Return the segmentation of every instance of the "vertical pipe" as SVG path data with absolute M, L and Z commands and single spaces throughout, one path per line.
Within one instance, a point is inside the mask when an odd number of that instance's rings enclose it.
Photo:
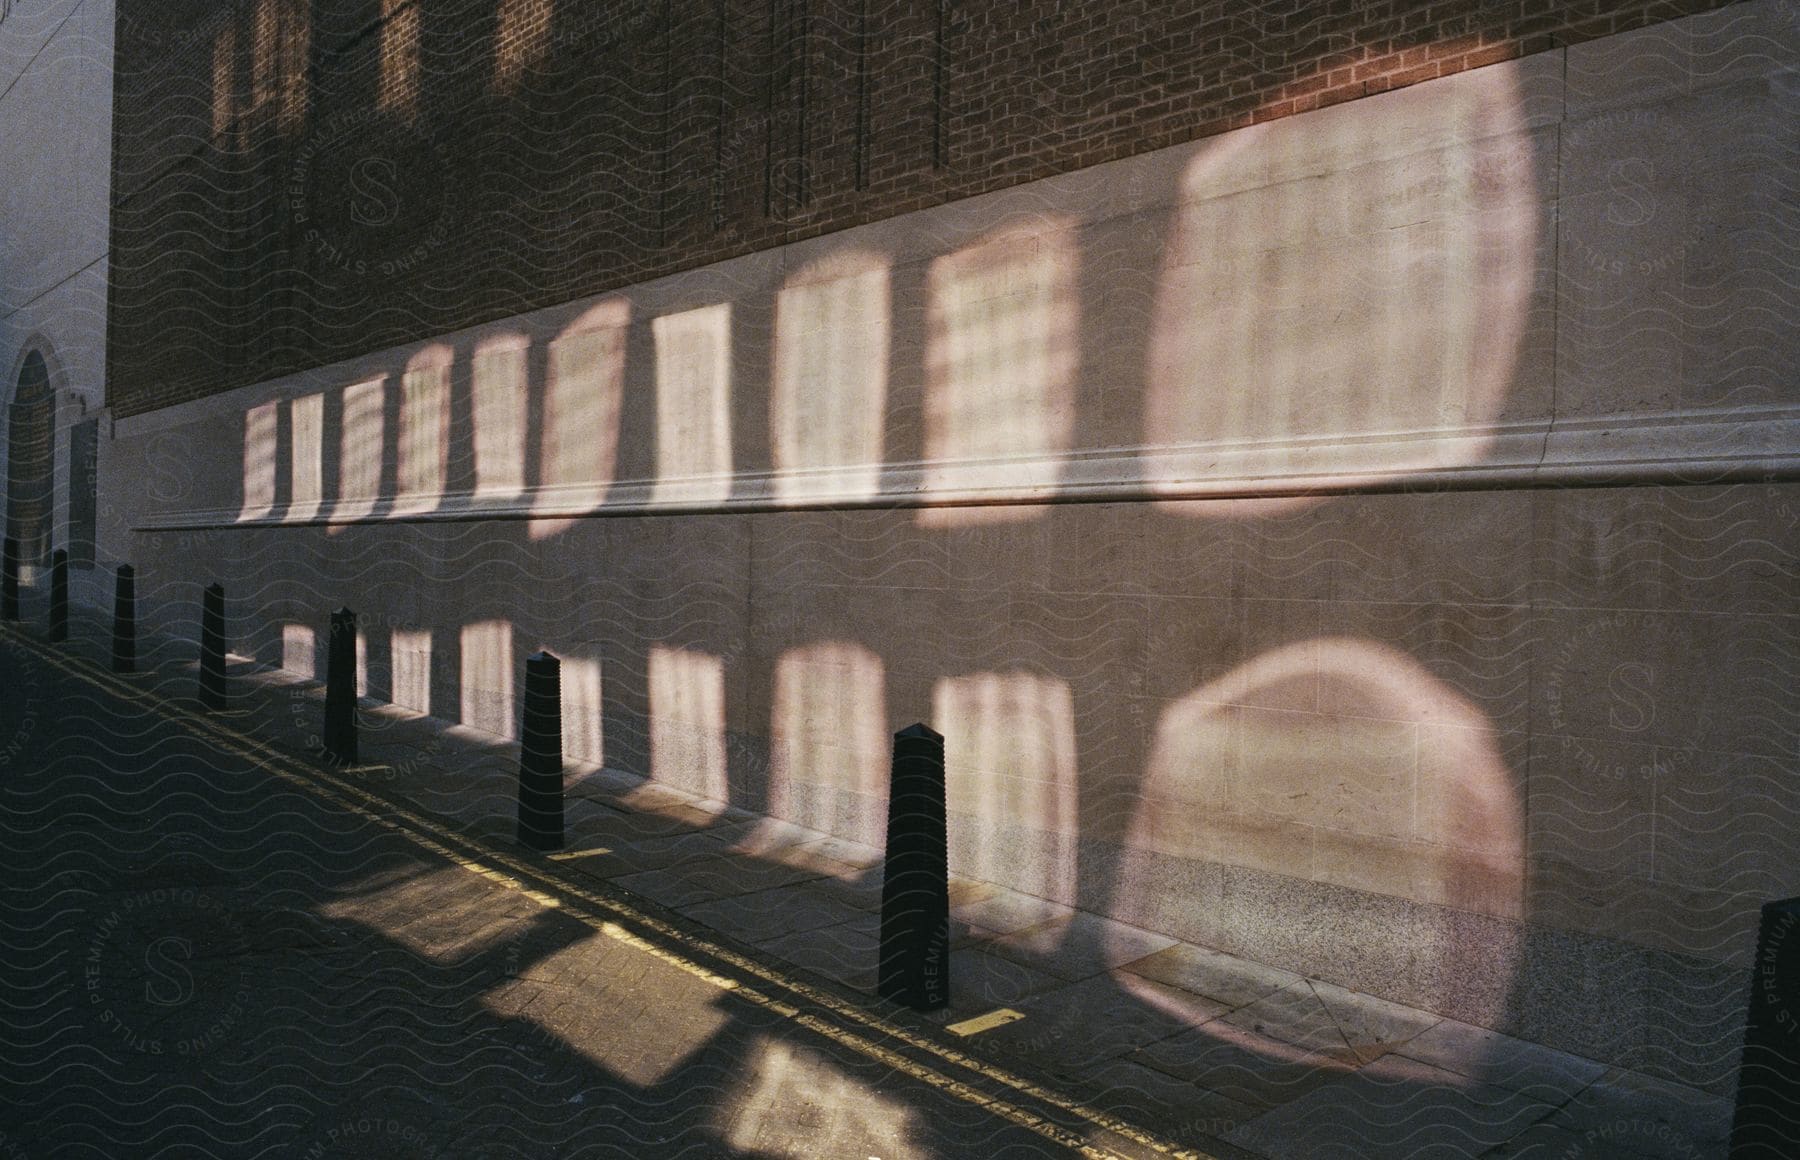
M 854 151 L 854 188 L 858 191 L 866 190 L 869 184 L 870 122 L 870 64 L 868 0 L 859 0 L 855 41 L 856 79 L 856 105 Z
M 932 162 L 934 168 L 945 168 L 948 164 L 948 143 L 946 129 L 946 114 L 948 79 L 948 43 L 950 16 L 949 8 L 950 0 L 937 0 L 933 68 Z

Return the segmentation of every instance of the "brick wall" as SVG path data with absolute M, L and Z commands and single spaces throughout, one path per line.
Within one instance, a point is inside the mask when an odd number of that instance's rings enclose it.
M 117 42 L 108 403 L 125 416 L 778 244 L 1722 5 L 1719 0 L 1441 1 L 1212 3 L 876 0 L 650 0 L 631 4 L 544 0 L 120 0 Z

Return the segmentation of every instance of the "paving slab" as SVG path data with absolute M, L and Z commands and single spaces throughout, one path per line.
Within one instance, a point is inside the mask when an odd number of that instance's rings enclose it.
M 956 954 L 950 964 L 949 1007 L 932 1015 L 935 1022 L 954 1022 L 1004 1007 L 1016 1007 L 1028 997 L 1057 989 L 1066 985 L 1065 979 L 1000 955 L 993 954 L 977 945 Z
M 1338 1054 L 1300 1048 L 1234 1026 L 1220 1019 L 1195 1029 L 1179 1033 L 1140 1048 L 1129 1057 L 1133 1061 L 1190 1083 L 1200 1090 L 1220 1094 L 1242 1104 L 1265 1110 L 1297 1099 L 1352 1070 L 1354 1065 Z
M 1146 956 L 1174 945 L 1175 939 L 1089 913 L 1076 912 L 1008 933 L 997 933 L 986 949 L 1073 981 L 1088 978 L 1114 967 Z M 983 911 L 967 907 L 955 916 L 971 923 Z
M 756 946 L 785 962 L 836 982 L 846 987 L 872 995 L 875 988 L 879 950 L 879 922 L 877 916 L 863 914 L 844 922 L 825 927 L 755 940 Z
M 659 868 L 619 876 L 612 881 L 622 889 L 671 908 L 679 908 L 701 902 L 754 893 L 820 877 L 816 872 L 750 860 L 722 853 L 691 858 Z
M 821 890 L 809 881 L 753 893 L 709 900 L 681 908 L 682 914 L 711 928 L 743 941 L 762 940 L 847 923 L 868 912 Z
M 1444 1019 L 1396 1048 L 1401 1055 L 1479 1080 L 1560 1104 L 1585 1088 L 1608 1071 L 1606 1065 L 1450 1019 Z
M 963 896 L 968 901 L 959 901 L 958 884 L 953 880 L 950 911 L 953 918 L 1005 935 L 1017 932 L 1055 920 L 1072 918 L 1075 912 L 1073 908 L 1031 896 L 994 888 L 962 887 Z
M 1304 1156 L 1328 1160 L 1401 1155 L 1411 1160 L 1458 1160 L 1477 1155 L 1524 1132 L 1555 1109 L 1551 1104 L 1493 1085 L 1471 1085 L 1466 1077 L 1390 1055 L 1365 1069 L 1341 1076 L 1232 1130 L 1224 1136 L 1229 1142 L 1273 1156 Z
M 1216 1093 L 1199 1091 L 1192 1085 L 1127 1059 L 1112 1057 L 1087 1068 L 1079 1091 L 1091 1101 L 1125 1118 L 1162 1128 L 1180 1140 L 1210 1141 L 1224 1136 L 1263 1113 L 1264 1109 L 1243 1104 Z
M 1655 1127 L 1624 1120 L 1598 1128 L 1576 1131 L 1542 1122 L 1483 1154 L 1482 1160 L 1726 1160 L 1727 1150 L 1723 1144 L 1710 1144 L 1659 1135 Z
M 816 838 L 803 849 L 858 870 L 867 870 L 880 867 L 883 857 L 882 850 L 836 836 L 825 836 Z
M 1330 1015 L 1350 1048 L 1363 1062 L 1370 1062 L 1393 1050 L 1398 1049 L 1442 1021 L 1439 1016 L 1348 989 L 1320 980 L 1308 980 L 1312 992 Z
M 1193 1024 L 1160 1006 L 1147 1002 L 1143 993 L 1125 989 L 1109 976 L 1101 975 L 1024 998 L 1014 1005 L 1026 1018 L 981 1034 L 982 1044 L 1000 1047 L 1019 1055 L 1036 1056 L 1053 1062 L 1064 1070 L 1094 1066 L 1190 1028 Z M 1202 1022 L 1226 1011 L 1223 1005 L 1178 991 L 1179 1000 L 1191 1005 L 1188 1018 Z
M 1150 980 L 1220 1001 L 1233 1008 L 1246 1005 L 1302 981 L 1302 976 L 1231 955 L 1186 943 L 1177 944 L 1122 965 L 1125 970 Z
M 724 856 L 724 845 L 706 831 L 663 833 L 647 836 L 631 835 L 628 824 L 612 825 L 577 824 L 572 818 L 566 825 L 565 849 L 557 853 L 557 860 L 590 877 L 608 879 L 660 870 Z
M 1710 1153 L 1722 1148 L 1729 1136 L 1734 1101 L 1623 1069 L 1611 1068 L 1557 1110 L 1548 1123 L 1584 1136 L 1592 1132 L 1598 1139 L 1627 1140 L 1650 1156 L 1681 1155 L 1691 1150 Z
M 1303 980 L 1232 1011 L 1222 1018 L 1224 1023 L 1306 1052 L 1323 1054 L 1352 1063 L 1364 1062 L 1333 1013 L 1321 999 L 1310 980 Z

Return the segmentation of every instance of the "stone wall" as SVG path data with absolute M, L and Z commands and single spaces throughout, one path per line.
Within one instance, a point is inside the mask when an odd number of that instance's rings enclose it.
M 880 840 L 889 734 L 922 719 L 947 735 L 954 870 L 1596 1057 L 1724 1090 L 1730 1084 L 1757 905 L 1796 892 L 1795 653 L 1794 23 L 1786 6 L 1761 2 L 1463 73 L 734 259 L 120 421 L 111 454 L 137 508 L 110 531 L 138 565 L 147 621 L 191 636 L 200 586 L 221 579 L 241 612 L 240 650 L 316 674 L 330 607 L 363 614 L 368 694 L 510 736 L 525 655 L 543 646 L 563 657 L 569 753 L 868 843 Z

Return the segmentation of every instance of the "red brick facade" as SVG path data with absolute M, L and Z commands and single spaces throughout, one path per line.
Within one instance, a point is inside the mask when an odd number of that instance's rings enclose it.
M 1515 57 L 1721 6 L 1720 0 L 1473 1 L 1074 4 L 1063 0 L 638 0 L 120 0 L 117 48 L 108 403 L 122 416 L 791 241 Z

